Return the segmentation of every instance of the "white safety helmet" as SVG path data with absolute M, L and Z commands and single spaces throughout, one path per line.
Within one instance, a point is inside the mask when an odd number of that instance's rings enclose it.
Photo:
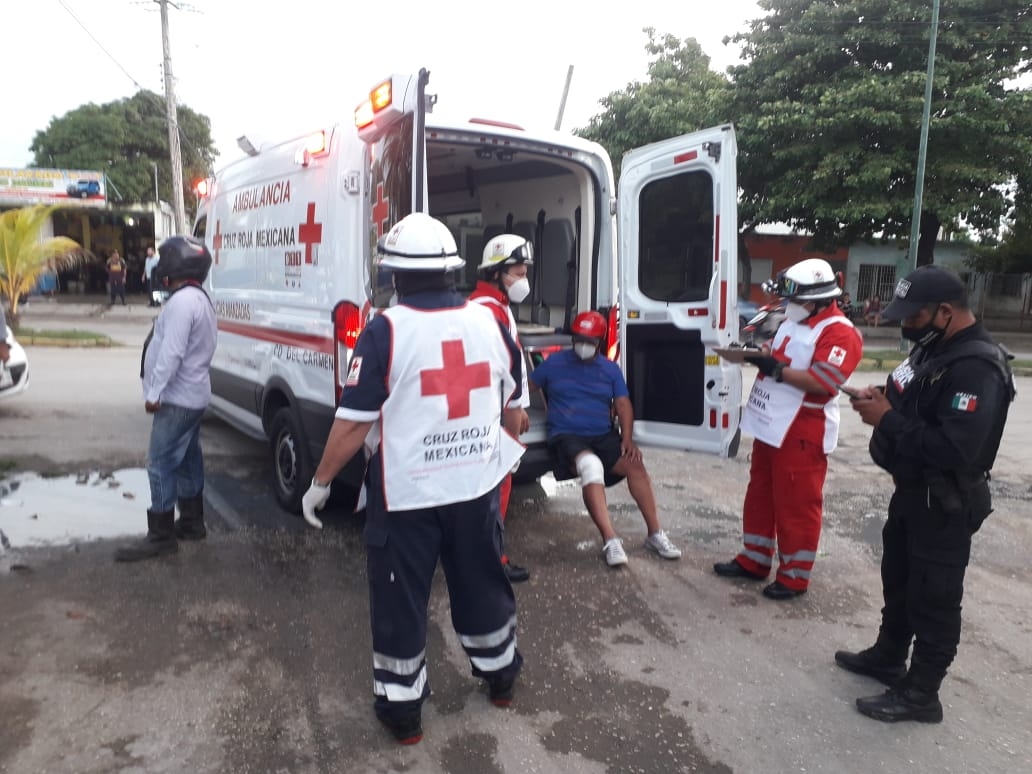
M 526 264 L 533 265 L 533 245 L 524 238 L 514 234 L 501 234 L 489 240 L 483 251 L 482 263 L 478 266 L 478 271 L 484 273 L 496 268 L 509 265 Z
M 838 297 L 842 292 L 837 278 L 828 262 L 822 259 L 810 258 L 799 262 L 779 273 L 773 282 L 773 293 L 782 298 L 802 303 Z
M 453 235 L 445 224 L 425 213 L 417 212 L 403 217 L 376 243 L 380 267 L 397 271 L 429 272 L 434 271 L 448 272 L 463 267 L 466 263 L 459 255 Z

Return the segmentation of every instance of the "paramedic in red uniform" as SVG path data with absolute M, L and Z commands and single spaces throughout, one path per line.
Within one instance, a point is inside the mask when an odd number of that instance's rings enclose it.
M 846 382 L 856 368 L 862 355 L 862 338 L 834 300 L 842 293 L 828 262 L 814 258 L 801 261 L 778 275 L 774 283 L 774 294 L 787 300 L 786 319 L 779 327 L 770 348 L 746 360 L 760 369 L 745 408 L 740 429 L 754 436 L 749 480 L 743 507 L 743 548 L 734 559 L 713 565 L 718 576 L 764 580 L 771 571 L 775 546 L 779 549 L 775 581 L 763 588 L 764 596 L 779 601 L 806 593 L 817 552 L 822 521 L 823 489 L 827 468 L 827 456 L 837 445 L 839 421 L 838 387 Z
M 493 238 L 484 248 L 482 262 L 478 268 L 478 283 L 468 299 L 482 304 L 490 310 L 498 322 L 506 328 L 519 347 L 519 341 L 515 318 L 510 307 L 510 302 L 520 304 L 530 293 L 528 271 L 533 262 L 533 247 L 525 238 L 511 234 L 503 234 Z M 529 391 L 524 368 L 520 405 L 518 434 L 528 431 L 530 422 L 526 409 L 529 405 Z M 511 562 L 507 554 L 503 554 L 502 560 L 510 582 L 521 582 L 529 579 L 529 571 Z M 503 480 L 500 489 L 500 511 L 503 524 L 506 518 L 512 483 L 512 475 L 508 474 Z
M 376 715 L 400 743 L 411 744 L 422 739 L 421 706 L 430 693 L 425 660 L 428 605 L 435 568 L 440 559 L 447 582 L 453 626 L 470 661 L 473 675 L 485 679 L 491 703 L 508 706 L 523 661 L 516 645 L 516 600 L 501 561 L 502 533 L 498 494 L 499 484 L 520 457 L 524 449 L 502 426 L 519 407 L 522 356 L 511 338 L 483 305 L 466 302 L 454 289 L 454 271 L 464 265 L 448 227 L 424 213 L 413 213 L 400 220 L 377 245 L 379 267 L 392 272 L 399 302 L 371 320 L 356 343 L 337 413 L 321 460 L 301 505 L 307 522 L 320 526 L 314 512 L 326 505 L 333 477 L 364 446 L 370 450 L 365 483 L 368 495 L 365 534 L 372 634 L 374 707 Z

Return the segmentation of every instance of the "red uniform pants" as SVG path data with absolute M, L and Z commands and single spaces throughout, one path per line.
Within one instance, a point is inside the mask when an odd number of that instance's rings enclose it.
M 776 543 L 780 558 L 775 578 L 788 588 L 799 590 L 807 588 L 819 541 L 822 519 L 823 489 L 827 468 L 827 457 L 821 445 L 800 437 L 790 429 L 781 447 L 777 448 L 756 440 L 753 445 L 749 482 L 743 506 L 743 549 L 735 559 L 752 574 L 767 575 L 771 568 Z

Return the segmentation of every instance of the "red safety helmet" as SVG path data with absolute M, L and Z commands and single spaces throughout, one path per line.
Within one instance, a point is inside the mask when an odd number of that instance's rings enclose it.
M 578 314 L 575 318 L 572 324 L 572 334 L 574 337 L 589 338 L 601 341 L 606 335 L 607 327 L 605 319 L 599 312 L 593 311 L 586 311 Z

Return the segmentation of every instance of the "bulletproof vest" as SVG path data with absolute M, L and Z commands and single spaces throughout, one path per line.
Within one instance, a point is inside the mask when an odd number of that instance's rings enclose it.
M 902 396 L 905 404 L 908 397 L 907 393 L 917 388 L 928 376 L 942 371 L 961 359 L 977 358 L 989 363 L 994 367 L 1001 379 L 1008 399 L 1004 405 L 987 443 L 988 448 L 992 449 L 991 456 L 986 462 L 984 473 L 988 474 L 994 461 L 1006 421 L 1010 404 L 1016 396 L 1016 389 L 1010 362 L 1015 357 L 1002 345 L 982 339 L 972 339 L 955 344 L 944 351 L 915 364 L 913 377 L 905 389 Z M 868 447 L 874 462 L 890 472 L 894 472 L 893 452 L 887 439 L 875 430 Z

